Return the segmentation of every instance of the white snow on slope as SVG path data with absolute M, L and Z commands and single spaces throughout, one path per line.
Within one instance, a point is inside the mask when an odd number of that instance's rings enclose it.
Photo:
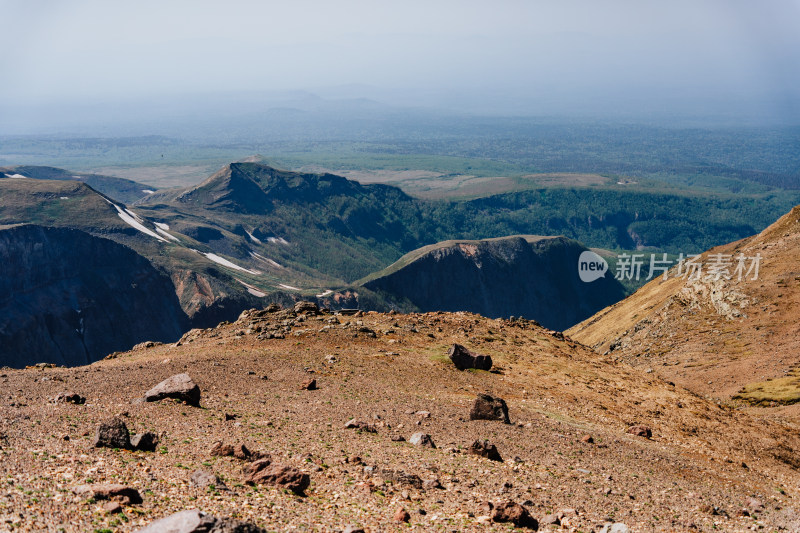
M 284 238 L 280 237 L 267 237 L 269 238 L 267 240 L 271 243 L 277 243 L 286 245 L 290 244 Z
M 126 210 L 121 209 L 120 207 L 115 204 L 111 204 L 116 208 L 118 212 L 118 216 L 125 222 L 129 225 L 138 230 L 163 242 L 167 242 L 168 241 L 161 236 L 145 227 L 141 222 L 137 221 L 131 213 Z
M 280 287 L 291 290 L 302 290 L 299 288 L 283 284 L 279 284 Z
M 149 195 L 155 193 L 155 191 L 148 189 L 143 189 L 142 192 Z
M 267 263 L 278 268 L 286 268 L 273 260 L 265 257 L 257 253 L 251 251 L 250 254 L 253 257 L 257 259 Z
M 256 244 L 261 244 L 262 242 L 260 239 L 256 238 L 253 234 L 248 231 L 245 230 L 247 234 L 253 242 L 258 243 Z
M 169 230 L 170 228 L 168 224 L 164 223 L 154 222 L 155 226 L 164 230 Z
M 245 272 L 256 275 L 261 274 L 261 272 L 247 269 L 236 264 L 213 253 L 204 253 L 200 252 L 205 256 L 212 261 L 224 266 L 237 270 Z
M 316 296 L 317 298 L 321 298 L 329 295 L 333 293 L 335 291 L 331 290 L 327 290 L 320 294 L 317 294 Z
M 20 174 L 7 174 L 8 179 L 9 178 L 16 179 L 29 179 L 28 177 Z
M 174 236 L 164 230 L 160 227 L 156 227 L 156 232 L 162 235 L 167 238 L 176 242 L 180 242 L 180 240 Z
M 247 288 L 249 293 L 257 297 L 265 297 L 266 295 L 267 294 L 259 290 L 255 287 L 237 278 L 233 278 L 237 281 L 243 285 Z

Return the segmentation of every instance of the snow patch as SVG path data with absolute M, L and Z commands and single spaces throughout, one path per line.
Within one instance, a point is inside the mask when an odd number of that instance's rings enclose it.
M 137 221 L 140 223 L 143 223 L 144 221 L 143 219 L 133 212 L 126 208 L 125 209 L 124 211 L 127 213 Z
M 147 189 L 143 189 L 142 192 L 144 192 L 146 194 L 151 195 L 149 194 L 153 194 L 156 192 L 153 190 Z
M 253 234 L 246 230 L 245 230 L 247 234 L 253 242 L 258 243 L 256 244 L 261 244 L 262 242 L 260 239 L 256 238 Z
M 167 224 L 166 223 L 154 222 L 155 226 L 163 230 L 169 230 L 170 228 L 171 227 Z
M 28 177 L 20 174 L 7 174 L 5 175 L 9 178 L 16 179 L 29 179 Z
M 265 257 L 257 253 L 251 251 L 250 254 L 253 257 L 264 262 L 281 269 L 286 268 L 273 260 Z
M 61 196 L 60 199 L 62 200 L 66 200 L 70 198 L 66 196 L 65 196 Z
M 136 220 L 128 210 L 124 210 L 115 204 L 112 203 L 117 210 L 120 218 L 129 225 L 142 232 L 163 242 L 168 242 L 163 237 L 145 227 L 141 222 Z
M 224 266 L 237 270 L 245 272 L 256 275 L 261 274 L 261 272 L 253 270 L 247 269 L 236 264 L 213 253 L 202 253 L 203 255 L 212 261 Z
M 319 298 L 325 297 L 331 294 L 335 291 L 331 290 L 327 290 L 320 294 L 317 294 L 316 297 Z
M 268 242 L 273 243 L 275 243 L 287 245 L 290 244 L 284 238 L 280 237 L 268 237 Z
M 233 278 L 237 281 L 246 287 L 249 293 L 257 297 L 265 297 L 266 295 L 267 294 L 259 290 L 255 287 L 237 278 Z
M 160 227 L 156 227 L 156 232 L 162 235 L 167 238 L 176 242 L 180 242 L 180 240 L 174 236 L 164 230 Z
M 283 284 L 279 284 L 280 287 L 291 290 L 298 290 L 296 291 L 302 290 L 299 288 Z

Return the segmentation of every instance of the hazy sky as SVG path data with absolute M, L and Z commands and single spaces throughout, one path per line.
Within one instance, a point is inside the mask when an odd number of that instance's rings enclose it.
M 284 1 L 72 1 L 0 0 L 0 73 L 0 104 L 4 107 L 26 104 L 34 106 L 72 100 L 121 100 L 171 94 L 300 89 L 319 91 L 347 84 L 365 84 L 383 90 L 408 91 L 405 104 L 434 93 L 450 99 L 471 98 L 556 101 L 569 105 L 654 99 L 664 105 L 687 99 L 699 101 L 740 100 L 762 101 L 776 113 L 796 107 L 800 94 L 800 1 L 679 0 L 541 1 Z

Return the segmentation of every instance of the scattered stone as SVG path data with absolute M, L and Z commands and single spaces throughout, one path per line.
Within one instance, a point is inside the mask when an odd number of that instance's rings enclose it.
M 468 454 L 477 455 L 494 461 L 498 461 L 502 462 L 503 460 L 494 444 L 492 444 L 487 440 L 481 441 L 476 439 L 468 450 Z
M 610 524 L 605 524 L 604 527 L 597 533 L 629 533 L 630 530 L 626 524 L 622 523 L 614 523 Z
M 126 449 L 131 448 L 130 436 L 126 424 L 119 417 L 114 417 L 101 423 L 96 430 L 95 438 L 93 443 L 94 447 L 104 447 Z
M 409 442 L 414 445 L 431 448 L 437 448 L 432 438 L 429 434 L 419 432 L 414 434 L 410 437 Z
M 213 456 L 234 456 L 234 450 L 233 446 L 229 444 L 225 444 L 221 441 L 216 441 L 212 446 L 209 453 Z
M 593 444 L 594 442 L 594 440 L 592 436 L 590 435 L 585 435 L 581 437 L 580 441 L 587 444 Z
M 62 392 L 57 395 L 51 399 L 51 403 L 69 403 L 77 405 L 85 404 L 86 398 L 79 395 L 80 394 L 74 393 Z
M 344 427 L 348 429 L 355 429 L 371 433 L 377 433 L 377 429 L 373 426 L 364 421 L 353 418 L 345 423 Z
M 423 482 L 421 478 L 415 474 L 409 474 L 403 471 L 399 470 L 381 469 L 378 473 L 384 480 L 399 484 L 411 486 L 419 490 L 423 489 Z
M 319 314 L 319 308 L 317 304 L 309 301 L 299 301 L 294 306 L 294 312 L 299 315 L 300 314 L 311 314 L 315 315 Z
M 184 373 L 175 375 L 161 382 L 147 392 L 144 397 L 145 401 L 150 402 L 158 401 L 167 398 L 173 398 L 193 406 L 199 406 L 200 399 L 201 395 L 199 387 L 195 384 L 188 374 Z
M 487 371 L 491 369 L 492 365 L 492 360 L 490 356 L 486 355 L 475 354 L 460 344 L 453 344 L 448 353 L 450 359 L 458 370 L 463 370 L 472 368 Z
M 516 527 L 538 530 L 539 525 L 537 520 L 530 515 L 526 508 L 519 504 L 509 500 L 505 500 L 497 503 L 491 511 L 491 518 L 493 522 L 507 523 L 511 523 Z
M 205 488 L 212 486 L 217 489 L 226 491 L 229 490 L 226 484 L 214 473 L 208 470 L 202 469 L 198 469 L 190 475 L 190 485 L 200 488 Z
M 104 511 L 109 514 L 114 514 L 122 512 L 123 509 L 119 502 L 113 501 L 109 501 L 101 505 Z
M 317 384 L 316 379 L 310 379 L 302 382 L 301 386 L 301 390 L 316 390 L 317 388 Z
M 365 533 L 364 529 L 363 528 L 352 525 L 347 525 L 342 531 L 342 533 Z
M 411 515 L 402 507 L 397 509 L 392 519 L 396 522 L 406 523 L 410 521 Z
M 391 441 L 396 442 L 404 442 L 407 440 L 401 435 L 393 435 L 395 436 L 391 436 Z
M 557 514 L 549 514 L 544 517 L 541 522 L 542 525 L 546 526 L 550 525 L 559 526 L 561 525 L 561 517 Z
M 649 439 L 652 437 L 652 431 L 649 427 L 642 425 L 635 425 L 628 428 L 626 432 L 632 435 Z
M 154 452 L 158 446 L 159 438 L 154 432 L 145 432 L 134 435 L 130 440 L 130 443 L 133 449 L 149 452 Z
M 333 355 L 332 354 L 328 354 L 325 358 L 326 360 L 329 364 L 333 364 L 337 362 L 337 358 Z
M 239 415 L 235 414 L 224 413 L 224 421 L 233 421 L 237 419 L 239 417 L 237 416 Z
M 197 510 L 185 510 L 160 519 L 137 531 L 136 533 L 266 533 L 266 530 L 249 523 L 229 518 L 225 519 L 220 519 Z
M 268 459 L 262 459 L 250 464 L 249 475 L 244 482 L 251 484 L 265 484 L 287 489 L 299 495 L 304 495 L 304 491 L 308 488 L 310 481 L 309 475 L 291 466 L 279 464 L 274 464 Z
M 508 424 L 510 423 L 507 404 L 503 399 L 494 397 L 488 394 L 479 394 L 474 402 L 470 411 L 470 420 L 498 420 Z
M 91 485 L 81 485 L 77 486 L 72 489 L 73 493 L 83 498 L 92 498 L 95 500 L 106 500 L 115 501 L 126 505 L 133 504 L 141 504 L 143 500 L 137 490 L 127 486 L 119 484 L 93 484 Z
M 424 490 L 428 490 L 443 489 L 443 487 L 438 479 L 434 478 L 435 479 L 431 479 L 423 481 L 422 487 Z
M 744 504 L 745 508 L 751 513 L 763 513 L 765 509 L 763 502 L 758 499 L 754 497 L 749 497 L 745 499 Z

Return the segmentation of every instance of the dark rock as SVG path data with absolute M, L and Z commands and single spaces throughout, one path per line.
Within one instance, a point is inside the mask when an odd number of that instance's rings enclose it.
M 69 403 L 79 405 L 85 404 L 86 398 L 79 395 L 80 394 L 63 392 L 57 395 L 51 399 L 51 403 Z
M 114 417 L 101 423 L 97 428 L 93 445 L 96 447 L 104 447 L 126 449 L 131 448 L 130 437 L 126 424 L 119 417 Z
M 145 432 L 134 435 L 129 442 L 134 449 L 149 452 L 154 452 L 158 446 L 159 438 L 154 432 Z
M 393 521 L 397 522 L 406 523 L 410 521 L 410 514 L 403 508 L 398 508 L 393 516 Z
M 407 440 L 401 435 L 393 435 L 395 436 L 391 436 L 391 441 L 396 442 L 404 442 Z
M 507 523 L 511 523 L 516 527 L 538 530 L 539 525 L 537 520 L 531 516 L 525 507 L 517 503 L 510 501 L 501 501 L 495 505 L 491 512 L 491 518 L 493 522 Z
M 77 486 L 72 489 L 73 493 L 83 498 L 92 498 L 95 500 L 106 500 L 115 501 L 124 504 L 138 504 L 142 503 L 142 498 L 137 490 L 120 484 L 94 484 L 90 485 L 81 485 Z
M 503 399 L 494 397 L 487 394 L 479 394 L 474 402 L 470 411 L 470 420 L 498 420 L 508 424 L 510 423 L 507 404 Z
M 476 439 L 468 450 L 468 454 L 477 455 L 494 461 L 498 461 L 502 462 L 503 460 L 494 444 L 492 444 L 487 440 L 481 441 Z
M 489 371 L 492 366 L 492 361 L 490 356 L 486 355 L 475 354 L 460 344 L 453 344 L 448 353 L 450 359 L 458 370 L 473 369 L 471 368 Z
M 251 464 L 249 471 L 250 473 L 244 482 L 251 484 L 265 484 L 287 489 L 299 495 L 303 495 L 310 483 L 310 476 L 291 466 L 272 463 L 267 459 L 262 459 Z
M 310 379 L 302 382 L 301 386 L 301 390 L 316 390 L 317 388 L 317 384 L 315 379 Z
M 626 432 L 632 435 L 642 437 L 649 439 L 652 437 L 652 431 L 649 427 L 642 425 L 635 425 L 628 428 Z
M 114 514 L 122 512 L 123 509 L 120 503 L 113 501 L 109 501 L 101 505 L 104 511 L 109 514 Z
M 306 313 L 315 315 L 319 314 L 319 308 L 317 304 L 309 301 L 299 301 L 294 306 L 294 312 L 297 314 L 302 314 Z
M 432 438 L 429 434 L 421 433 L 415 433 L 410 437 L 409 442 L 414 445 L 431 448 L 437 448 Z
M 184 373 L 175 375 L 163 381 L 148 391 L 145 395 L 145 401 L 151 402 L 161 400 L 167 398 L 173 398 L 185 402 L 190 405 L 199 406 L 201 393 L 199 388 L 193 381 L 188 374 Z
M 249 523 L 229 518 L 225 519 L 220 519 L 197 510 L 185 510 L 160 519 L 137 531 L 136 533 L 266 533 L 266 530 Z
M 399 484 L 411 486 L 417 489 L 423 489 L 423 482 L 421 478 L 415 474 L 409 474 L 400 470 L 380 469 L 378 473 L 384 480 Z
M 216 441 L 212 446 L 209 453 L 213 456 L 234 456 L 234 450 L 233 446 L 229 444 L 225 444 L 221 441 Z

